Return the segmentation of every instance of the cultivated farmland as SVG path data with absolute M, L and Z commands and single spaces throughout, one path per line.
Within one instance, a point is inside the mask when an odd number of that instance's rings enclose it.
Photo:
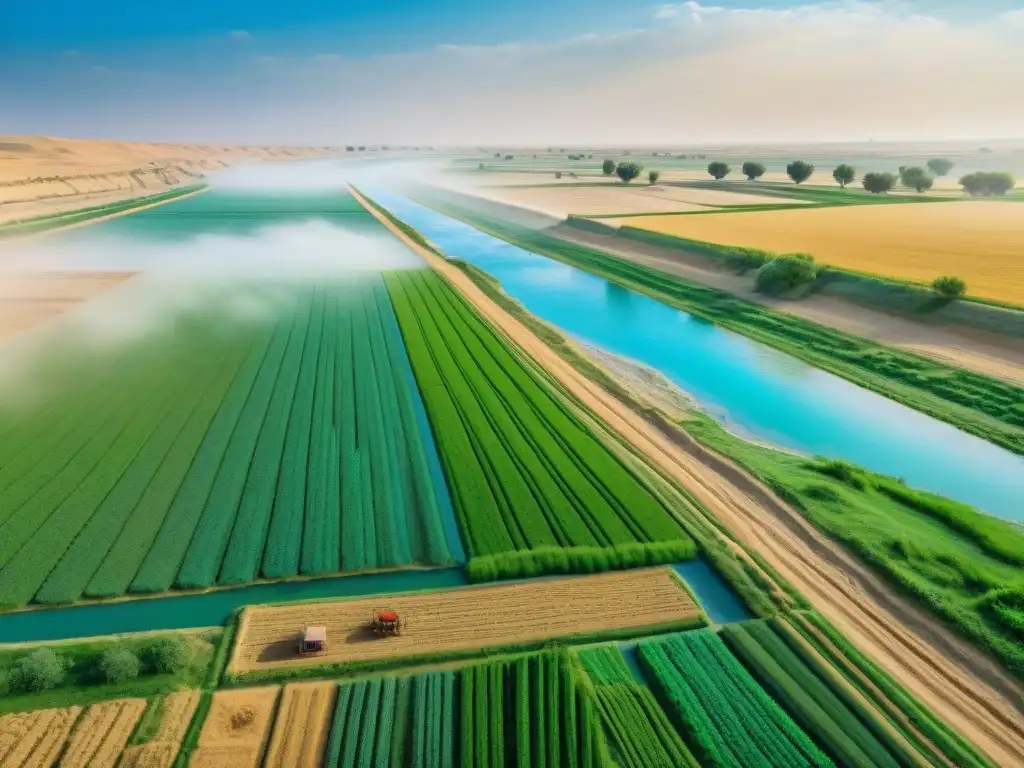
M 152 739 L 145 743 L 125 749 L 121 759 L 120 768 L 170 768 L 180 750 L 182 740 L 194 716 L 201 697 L 201 691 L 192 689 L 180 691 L 170 694 L 163 699 L 159 725 Z
M 437 436 L 439 449 L 471 559 L 468 568 L 470 577 L 477 580 L 558 572 L 584 572 L 676 561 L 694 556 L 695 545 L 672 516 L 569 410 L 566 405 L 503 341 L 440 276 L 430 271 L 393 272 L 386 279 L 426 407 Z
M 146 699 L 121 699 L 93 705 L 86 712 L 75 728 L 61 759 L 61 768 L 113 768 L 147 705 Z
M 336 691 L 335 683 L 301 683 L 285 686 L 281 697 L 267 754 L 263 764 L 265 768 L 316 768 L 322 764 Z
M 59 754 L 82 711 L 81 707 L 76 706 L 65 709 L 49 709 L 26 713 L 11 714 L 0 717 L 0 766 L 21 766 L 25 768 L 50 768 Z
M 268 310 L 249 322 L 205 308 L 138 346 L 53 364 L 44 399 L 24 412 L 0 414 L 0 604 L 67 603 L 84 598 L 244 583 L 259 579 L 454 562 L 462 556 L 432 441 L 387 292 L 379 276 L 318 286 L 252 286 L 248 297 Z
M 700 610 L 669 569 L 656 568 L 565 578 L 387 597 L 385 606 L 398 612 L 404 621 L 401 635 L 382 642 L 367 642 L 373 636 L 367 626 L 373 610 L 385 607 L 380 598 L 272 606 L 251 606 L 244 611 L 228 672 L 240 673 L 284 667 L 358 662 L 463 651 L 654 625 L 700 626 L 703 622 Z M 329 642 L 325 653 L 312 657 L 296 657 L 295 644 L 304 627 L 325 625 Z
M 277 686 L 233 690 L 221 690 L 214 694 L 212 704 L 199 738 L 199 748 L 193 753 L 190 765 L 194 768 L 256 768 L 260 766 L 268 741 L 279 691 Z
M 1024 248 L 1024 210 L 1010 202 L 967 201 L 921 205 L 890 205 L 848 206 L 799 210 L 749 212 L 710 216 L 656 216 L 621 219 L 617 223 L 695 240 L 762 249 L 780 253 L 807 252 L 822 263 L 849 270 L 926 283 L 941 275 L 956 275 L 966 280 L 971 296 L 1024 304 L 1024 260 L 1019 256 Z

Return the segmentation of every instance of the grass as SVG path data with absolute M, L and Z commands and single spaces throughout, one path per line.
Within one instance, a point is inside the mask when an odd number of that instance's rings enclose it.
M 955 426 L 1019 454 L 1024 454 L 1024 388 L 970 371 L 948 365 L 754 304 L 719 290 L 709 288 L 533 230 L 434 200 L 424 201 L 431 206 L 516 245 L 585 270 L 623 286 L 628 287 L 765 344 Z M 738 250 L 736 259 L 756 258 L 756 254 Z
M 199 651 L 191 665 L 180 674 L 141 674 L 138 678 L 120 683 L 108 683 L 104 681 L 98 667 L 99 658 L 107 649 L 124 647 L 139 654 L 152 642 L 152 638 L 121 638 L 83 643 L 61 643 L 48 646 L 59 656 L 71 664 L 61 685 L 51 690 L 38 693 L 15 693 L 6 691 L 6 679 L 15 661 L 41 646 L 0 649 L 0 685 L 4 690 L 0 700 L 0 713 L 14 712 L 77 705 L 84 706 L 100 700 L 133 697 L 145 698 L 175 691 L 184 688 L 200 688 L 205 681 L 214 655 L 213 643 L 219 639 L 220 631 L 202 635 L 204 642 L 198 646 Z

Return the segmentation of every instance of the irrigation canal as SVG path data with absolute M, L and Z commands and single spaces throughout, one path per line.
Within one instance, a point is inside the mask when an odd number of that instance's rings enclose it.
M 696 399 L 706 411 L 735 432 L 800 453 L 844 459 L 885 474 L 904 478 L 910 485 L 956 499 L 1007 519 L 1024 521 L 1024 458 L 789 356 L 655 300 L 549 258 L 524 250 L 386 190 L 372 189 L 372 196 L 450 255 L 474 264 L 499 279 L 505 291 L 537 316 L 585 342 L 655 368 Z
M 147 598 L 0 614 L 0 643 L 40 642 L 125 633 L 215 626 L 224 624 L 235 610 L 246 605 L 293 602 L 330 598 L 347 598 L 462 587 L 468 585 L 461 567 L 429 570 L 408 570 L 337 577 L 333 578 L 263 584 L 179 596 Z M 684 579 L 713 622 L 724 623 L 751 618 L 728 585 L 701 558 L 672 566 Z

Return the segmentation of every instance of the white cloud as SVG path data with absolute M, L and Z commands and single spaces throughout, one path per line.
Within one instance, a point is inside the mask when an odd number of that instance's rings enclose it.
M 252 39 L 252 35 L 249 31 L 240 29 L 238 29 L 229 31 L 229 38 L 236 41 L 248 41 Z

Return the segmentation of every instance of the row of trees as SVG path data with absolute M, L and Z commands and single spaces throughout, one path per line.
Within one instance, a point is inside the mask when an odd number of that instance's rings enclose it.
M 783 295 L 790 294 L 800 288 L 813 282 L 820 274 L 820 267 L 809 254 L 789 254 L 772 259 L 758 269 L 755 275 L 755 290 L 770 295 Z M 941 276 L 932 281 L 931 288 L 938 295 L 948 299 L 959 298 L 965 294 L 967 287 L 965 281 L 956 276 Z

